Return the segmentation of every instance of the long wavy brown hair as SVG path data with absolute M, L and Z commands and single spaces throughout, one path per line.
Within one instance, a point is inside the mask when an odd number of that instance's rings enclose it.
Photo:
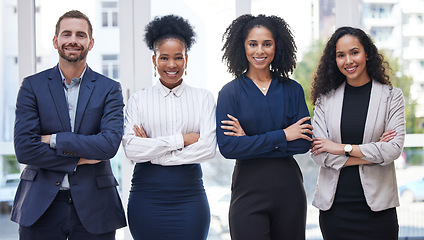
M 348 27 L 339 27 L 328 41 L 325 47 L 312 83 L 311 98 L 313 104 L 315 104 L 317 99 L 321 96 L 340 86 L 346 80 L 346 76 L 341 73 L 337 66 L 336 59 L 336 45 L 338 40 L 345 35 L 350 35 L 357 38 L 364 48 L 367 57 L 366 68 L 367 72 L 371 79 L 375 80 L 383 84 L 391 85 L 389 76 L 386 72 L 386 69 L 390 69 L 387 61 L 385 61 L 383 55 L 379 53 L 377 48 L 370 37 L 362 30 L 358 28 Z

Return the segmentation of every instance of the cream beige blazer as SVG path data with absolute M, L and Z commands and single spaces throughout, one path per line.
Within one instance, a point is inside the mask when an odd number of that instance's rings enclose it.
M 394 162 L 400 155 L 402 151 L 404 142 L 405 132 L 404 98 L 400 89 L 373 81 L 368 112 L 364 131 L 363 144 L 359 145 L 361 152 L 365 155 L 362 159 L 375 163 L 373 164 L 359 166 L 360 178 L 367 203 L 373 211 L 379 211 L 399 206 L 399 201 Z M 321 137 L 329 139 L 337 143 L 341 143 L 341 117 L 344 94 L 345 82 L 340 87 L 323 96 L 318 99 L 314 110 L 313 127 L 314 137 Z M 320 170 L 314 197 L 312 205 L 322 210 L 326 210 L 330 209 L 333 203 L 340 172 L 348 158 L 346 155 L 336 155 L 325 152 L 323 152 L 315 156 L 311 154 L 312 160 L 320 166 Z M 397 134 L 394 139 L 388 142 L 378 142 L 382 134 L 389 129 L 394 129 Z

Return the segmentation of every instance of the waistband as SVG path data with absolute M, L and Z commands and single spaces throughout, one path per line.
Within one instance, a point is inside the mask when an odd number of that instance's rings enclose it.
M 68 189 L 66 190 L 59 190 L 55 198 L 55 201 L 63 202 L 67 202 L 71 204 L 73 203 L 73 201 L 70 190 Z

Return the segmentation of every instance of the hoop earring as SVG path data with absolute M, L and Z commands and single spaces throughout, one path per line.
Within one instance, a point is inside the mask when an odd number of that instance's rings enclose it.
M 154 77 L 158 76 L 156 74 L 156 65 L 154 68 Z

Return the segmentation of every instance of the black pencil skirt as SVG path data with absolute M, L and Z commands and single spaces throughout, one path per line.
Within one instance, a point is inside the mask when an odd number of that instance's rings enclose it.
M 386 210 L 375 212 L 371 210 L 365 201 L 360 202 L 335 202 L 328 211 L 320 211 L 319 219 L 320 223 L 321 231 L 325 240 L 398 240 L 398 228 L 399 230 L 396 208 L 391 208 Z

